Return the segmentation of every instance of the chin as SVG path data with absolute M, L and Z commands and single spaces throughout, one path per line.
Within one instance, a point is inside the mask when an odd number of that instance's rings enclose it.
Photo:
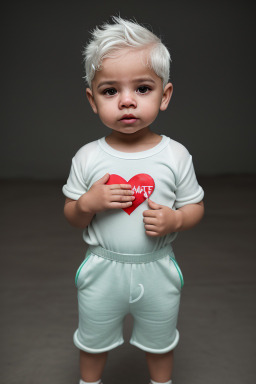
M 121 131 L 121 133 L 130 135 L 135 134 L 142 130 L 143 129 L 138 129 L 136 130 L 132 129 L 129 129 Z

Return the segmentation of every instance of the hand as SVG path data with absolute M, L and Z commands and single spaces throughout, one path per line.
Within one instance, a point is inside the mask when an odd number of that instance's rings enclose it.
M 143 220 L 147 235 L 153 237 L 158 237 L 163 236 L 169 233 L 175 232 L 179 229 L 181 225 L 181 221 L 180 212 L 172 209 L 166 206 L 157 204 L 148 198 L 148 204 L 150 209 L 143 212 L 144 219 Z
M 117 209 L 126 208 L 132 205 L 132 202 L 135 198 L 134 193 L 131 189 L 131 185 L 127 184 L 120 184 L 106 185 L 110 175 L 107 173 L 100 179 L 94 183 L 91 187 L 88 192 L 81 196 L 77 202 L 78 204 L 78 208 L 83 212 L 91 213 L 95 214 L 97 212 L 103 211 L 109 209 Z

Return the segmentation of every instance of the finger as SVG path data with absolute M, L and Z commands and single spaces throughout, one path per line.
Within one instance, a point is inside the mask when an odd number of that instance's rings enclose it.
M 121 190 L 126 189 L 124 190 L 128 189 L 131 189 L 131 185 L 127 184 L 112 184 L 111 186 L 110 184 L 110 188 L 111 190 L 118 189 L 123 189 Z
M 109 173 L 106 173 L 103 177 L 96 181 L 94 184 L 103 184 L 107 183 L 108 179 L 109 179 L 110 175 Z
M 124 190 L 120 189 L 115 189 L 111 191 L 111 194 L 114 195 L 118 195 L 129 196 L 134 195 L 134 191 L 133 191 L 129 189 Z
M 157 227 L 154 225 L 149 224 L 145 224 L 144 226 L 147 231 L 153 232 L 157 232 Z
M 143 212 L 143 216 L 146 217 L 156 217 L 156 213 L 155 210 L 146 210 Z
M 151 237 L 156 237 L 160 236 L 157 232 L 151 231 L 146 231 L 146 234 Z
M 152 225 L 156 225 L 157 223 L 157 219 L 154 217 L 144 217 L 143 220 L 144 224 Z
M 135 200 L 135 196 L 125 195 L 111 195 L 110 197 L 110 201 L 113 202 L 129 202 Z
M 123 203 L 117 202 L 113 202 L 111 203 L 110 204 L 110 208 L 115 209 L 124 209 L 130 207 L 132 204 L 132 202 L 121 202 Z
M 161 209 L 162 207 L 162 206 L 154 202 L 150 199 L 148 199 L 148 204 L 151 209 L 156 210 Z

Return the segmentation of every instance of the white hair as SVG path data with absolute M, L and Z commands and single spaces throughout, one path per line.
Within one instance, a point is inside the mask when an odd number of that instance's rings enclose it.
M 125 20 L 120 17 L 111 17 L 116 24 L 110 24 L 106 23 L 99 27 L 97 27 L 91 32 L 92 38 L 85 48 L 83 53 L 85 60 L 85 68 L 86 74 L 85 78 L 90 88 L 91 88 L 95 72 L 100 70 L 103 59 L 109 57 L 114 57 L 121 49 L 129 47 L 132 48 L 142 48 L 151 47 L 147 65 L 163 80 L 163 88 L 168 83 L 171 57 L 168 50 L 157 36 L 146 28 L 140 25 L 135 21 L 131 21 Z

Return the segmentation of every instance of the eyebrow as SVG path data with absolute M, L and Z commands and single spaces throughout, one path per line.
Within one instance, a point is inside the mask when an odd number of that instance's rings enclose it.
M 133 83 L 137 83 L 150 82 L 154 84 L 155 84 L 155 81 L 151 78 L 137 78 L 139 79 L 135 79 L 131 82 Z M 101 87 L 102 86 L 110 85 L 114 85 L 118 83 L 118 81 L 112 80 L 105 80 L 107 81 L 103 81 L 98 84 L 97 89 Z

